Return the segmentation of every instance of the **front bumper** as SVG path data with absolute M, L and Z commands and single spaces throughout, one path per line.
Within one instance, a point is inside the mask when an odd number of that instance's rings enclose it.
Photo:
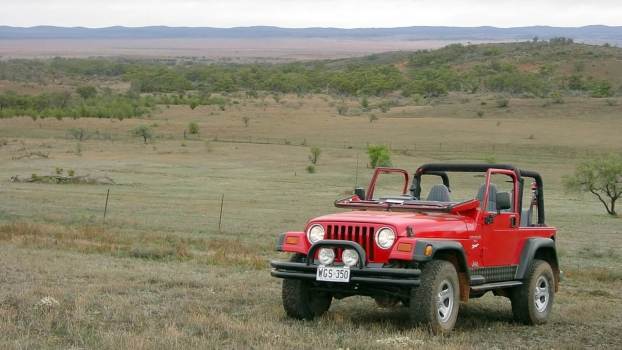
M 420 282 L 419 278 L 421 273 L 420 269 L 381 267 L 383 266 L 369 266 L 366 262 L 365 252 L 360 245 L 355 242 L 350 241 L 332 240 L 324 240 L 316 243 L 310 248 L 307 257 L 306 262 L 297 262 L 274 260 L 270 262 L 271 268 L 271 276 L 279 278 L 292 279 L 315 280 L 318 266 L 314 260 L 315 254 L 318 249 L 322 247 L 343 248 L 350 248 L 356 250 L 359 256 L 359 265 L 355 266 L 350 269 L 350 282 L 346 283 L 338 282 L 317 282 L 336 285 L 354 285 L 361 284 L 381 286 L 406 287 L 414 287 L 419 286 Z

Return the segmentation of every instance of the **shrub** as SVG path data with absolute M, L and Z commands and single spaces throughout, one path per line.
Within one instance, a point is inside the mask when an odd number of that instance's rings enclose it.
M 609 97 L 613 96 L 613 93 L 611 85 L 608 81 L 596 81 L 591 84 L 590 91 L 591 96 L 596 98 Z
M 79 141 L 82 141 L 89 138 L 86 130 L 82 128 L 72 128 L 67 130 L 67 134 L 71 137 Z
M 369 102 L 367 98 L 368 97 L 363 97 L 360 104 L 361 104 L 361 108 L 365 111 L 367 111 L 369 108 Z
M 76 89 L 76 92 L 84 99 L 88 99 L 97 95 L 97 91 L 95 87 L 91 86 L 81 86 Z
M 349 109 L 350 108 L 346 105 L 344 104 L 340 104 L 336 107 L 339 115 L 346 115 Z
M 380 167 L 391 166 L 391 162 L 390 151 L 388 147 L 384 145 L 368 145 L 367 149 L 367 153 L 369 157 L 370 161 L 370 166 L 373 168 Z
M 506 98 L 500 98 L 496 100 L 496 104 L 498 108 L 507 108 L 509 105 L 509 100 Z
M 306 167 L 306 171 L 311 174 L 316 172 L 316 169 L 314 165 L 309 165 Z
M 310 162 L 314 165 L 316 165 L 319 159 L 319 157 L 321 153 L 321 149 L 318 147 L 311 147 L 310 152 L 309 158 Z
M 200 133 L 200 129 L 198 123 L 194 122 L 190 122 L 188 126 L 188 133 L 192 135 L 197 135 Z
M 137 137 L 142 137 L 144 141 L 145 145 L 153 136 L 153 133 L 151 129 L 146 125 L 140 125 L 138 126 L 132 130 L 132 134 Z
M 562 104 L 565 102 L 560 92 L 556 91 L 551 94 L 552 102 L 552 103 L 557 104 Z

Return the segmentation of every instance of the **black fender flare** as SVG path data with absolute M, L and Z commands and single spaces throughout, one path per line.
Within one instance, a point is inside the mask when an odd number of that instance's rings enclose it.
M 283 250 L 283 245 L 285 241 L 286 235 L 286 233 L 282 233 L 280 234 L 279 235 L 275 246 L 275 250 L 279 252 L 282 252 Z
M 461 270 L 467 274 L 468 279 L 470 276 L 470 272 L 467 266 L 467 261 L 463 246 L 458 241 L 442 240 L 428 240 L 424 239 L 420 240 L 418 239 L 415 244 L 415 248 L 413 252 L 413 261 L 418 262 L 425 262 L 430 261 L 439 256 L 440 254 L 448 252 L 455 253 L 458 259 L 458 263 Z M 432 246 L 432 256 L 427 256 L 423 253 L 428 244 Z
M 526 241 L 521 253 L 519 265 L 517 269 L 515 278 L 519 280 L 524 278 L 528 270 L 538 251 L 545 249 L 552 252 L 550 258 L 554 260 L 550 262 L 553 269 L 559 271 L 559 265 L 558 261 L 555 241 L 550 238 L 541 238 L 528 238 Z

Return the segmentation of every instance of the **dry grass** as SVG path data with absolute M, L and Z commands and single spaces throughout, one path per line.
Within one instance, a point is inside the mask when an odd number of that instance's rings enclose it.
M 621 220 L 607 217 L 596 199 L 565 194 L 560 182 L 589 151 L 620 151 L 622 142 L 618 132 L 622 126 L 617 110 L 598 99 L 570 98 L 563 104 L 543 108 L 541 99 L 510 100 L 509 108 L 495 108 L 493 96 L 469 96 L 450 96 L 433 105 L 395 107 L 370 124 L 366 116 L 337 117 L 330 96 L 283 97 L 281 103 L 266 98 L 266 109 L 257 101 L 240 98 L 240 104 L 223 112 L 203 106 L 193 110 L 183 106 L 164 108 L 149 120 L 37 120 L 22 118 L 0 120 L 0 138 L 7 141 L 0 151 L 0 348 L 184 348 L 348 348 L 352 349 L 405 347 L 453 349 L 486 348 L 617 348 L 622 309 L 619 295 L 622 242 Z M 421 163 L 433 161 L 479 161 L 490 157 L 543 172 L 546 188 L 547 220 L 559 229 L 558 242 L 565 275 L 550 324 L 528 328 L 512 323 L 509 301 L 488 295 L 462 306 L 456 331 L 448 337 L 433 337 L 423 329 L 410 327 L 405 309 L 379 310 L 372 301 L 360 297 L 335 302 L 329 313 L 315 322 L 297 322 L 285 318 L 280 302 L 280 283 L 269 277 L 267 260 L 279 255 L 272 251 L 277 232 L 301 229 L 308 218 L 334 211 L 331 202 L 353 188 L 357 155 L 360 161 L 358 184 L 365 183 L 370 175 L 363 148 L 367 142 L 392 144 L 394 165 L 412 170 Z M 10 176 L 50 173 L 54 168 L 74 169 L 76 173 L 113 177 L 116 186 L 9 183 Z M 75 154 L 76 141 L 66 139 L 65 131 L 73 126 L 108 134 L 107 139 L 92 139 L 81 143 L 81 155 Z M 141 123 L 155 124 L 156 140 L 147 146 L 129 136 L 128 130 Z M 322 147 L 322 155 L 314 174 L 306 173 L 309 145 Z M 182 142 L 183 131 L 190 121 L 198 121 L 202 137 Z M 12 159 L 23 152 L 47 152 L 48 158 Z M 473 193 L 466 180 L 454 183 L 457 192 Z M 105 225 L 102 218 L 107 188 L 112 190 Z M 222 230 L 218 230 L 220 198 L 225 194 Z M 253 119 L 246 128 L 240 119 L 245 114 Z M 484 116 L 477 119 L 475 111 L 485 108 Z M 41 303 L 48 296 L 59 302 Z

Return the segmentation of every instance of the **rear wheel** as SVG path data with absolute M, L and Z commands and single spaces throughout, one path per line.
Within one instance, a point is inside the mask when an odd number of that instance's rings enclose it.
M 288 279 L 284 279 L 282 286 L 282 298 L 283 306 L 288 316 L 297 319 L 301 319 L 310 320 L 323 314 L 329 309 L 332 301 L 332 297 L 329 293 L 323 292 L 312 291 L 312 282 L 302 280 Z M 289 261 L 300 262 L 303 257 L 296 255 Z
M 511 296 L 512 309 L 515 320 L 525 324 L 542 324 L 547 322 L 553 303 L 554 299 L 555 281 L 553 272 L 548 262 L 536 259 L 532 263 L 528 271 L 523 285 L 512 289 Z
M 411 291 L 410 310 L 410 314 L 411 320 L 415 323 L 427 325 L 433 333 L 437 334 L 451 331 L 455 325 L 458 314 L 460 295 L 460 291 L 458 277 L 455 267 L 450 262 L 437 260 L 428 263 L 423 267 L 421 278 L 421 285 Z

